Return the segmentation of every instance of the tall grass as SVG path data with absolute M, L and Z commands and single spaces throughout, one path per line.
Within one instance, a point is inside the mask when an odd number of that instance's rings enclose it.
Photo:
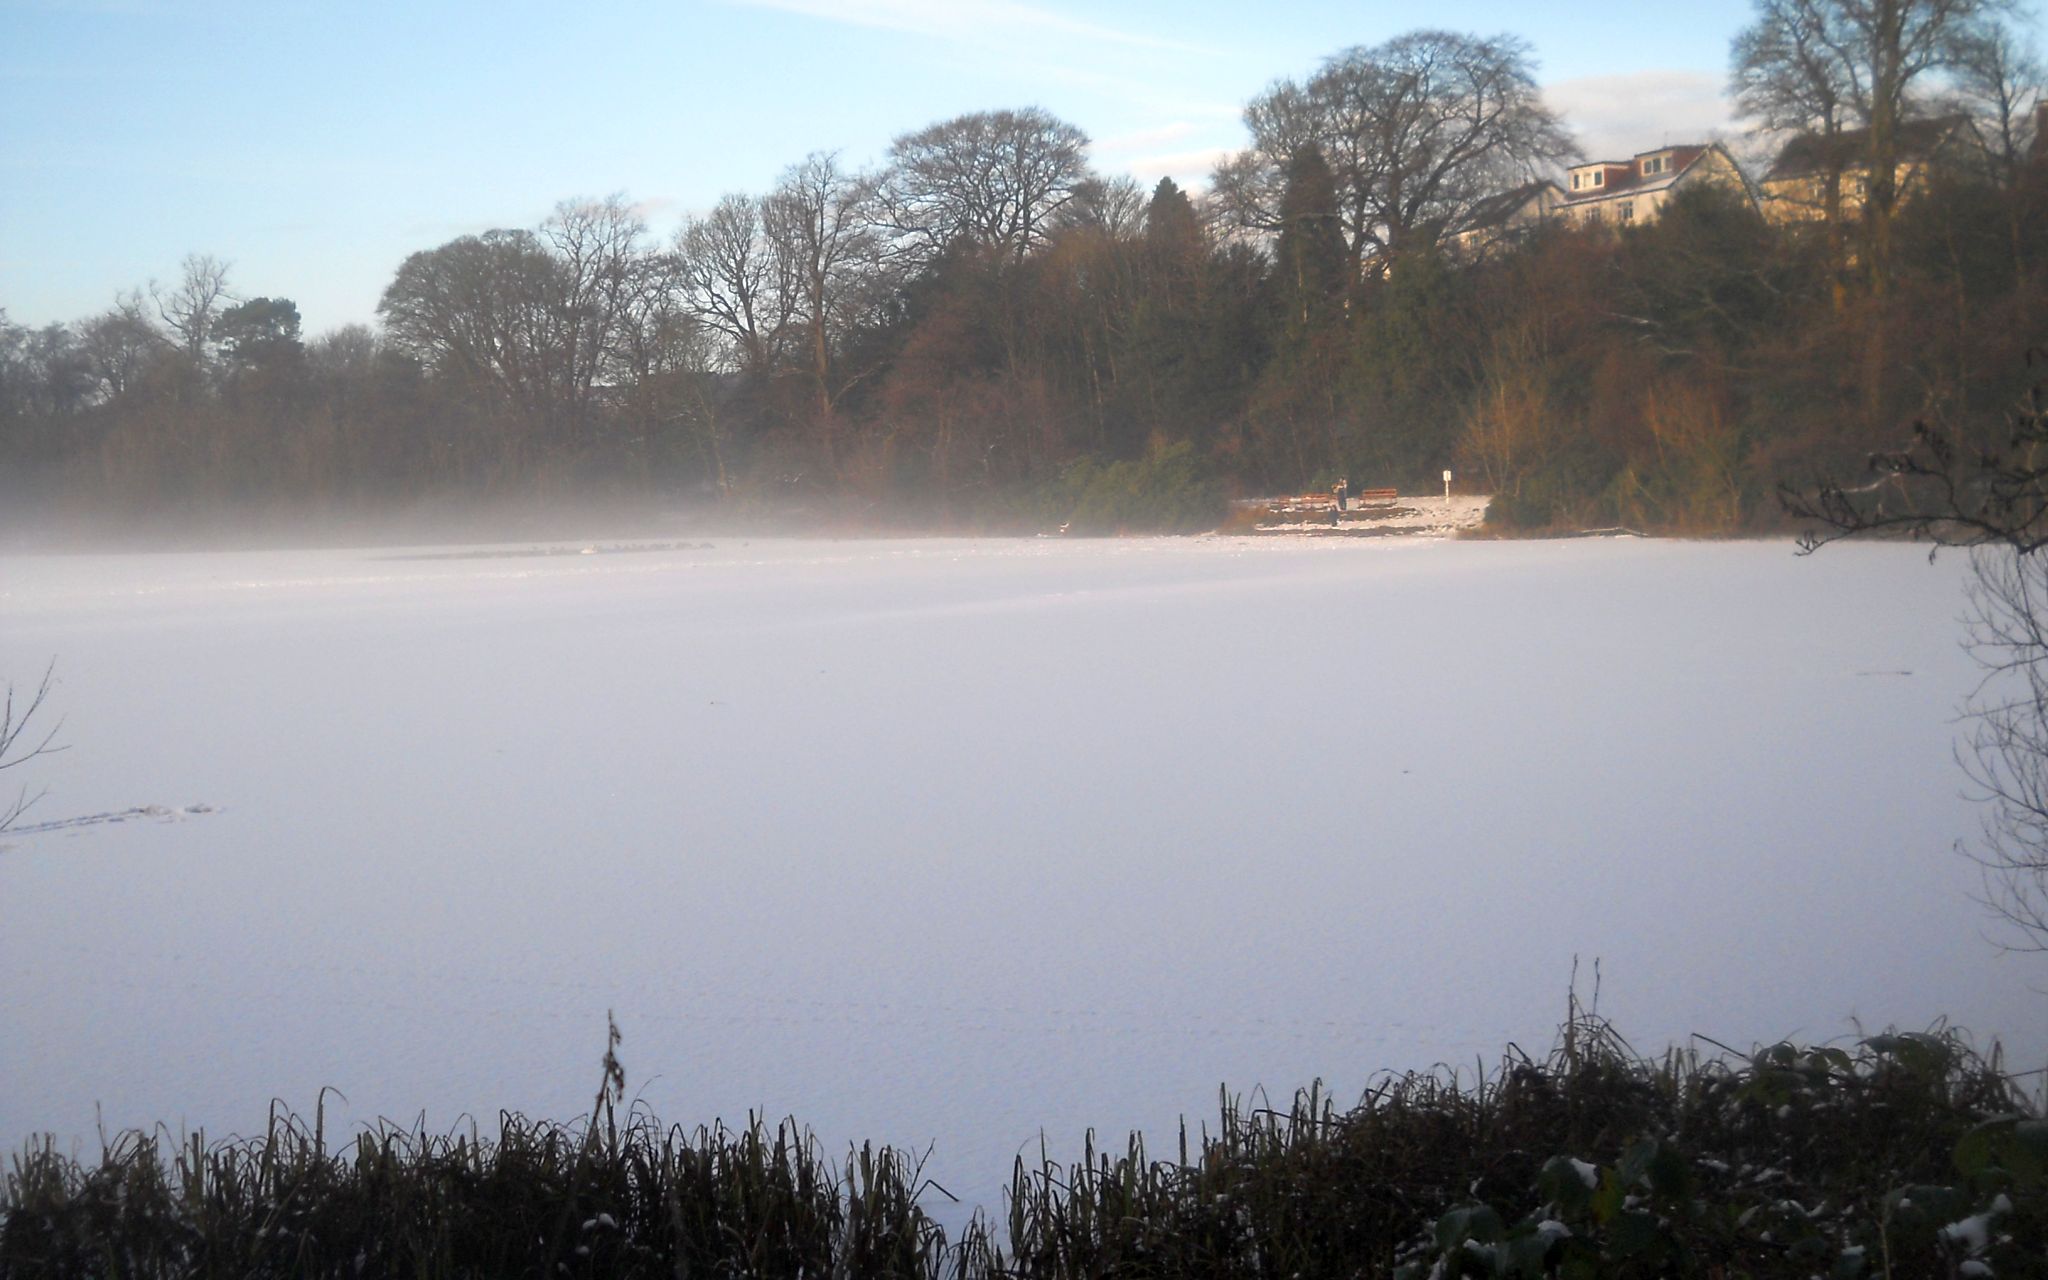
M 1281 1108 L 1225 1094 L 1212 1129 L 1183 1130 L 1163 1157 L 1136 1135 L 1112 1151 L 1087 1138 L 1077 1161 L 1019 1160 L 1004 1205 L 949 1238 L 926 1209 L 933 1190 L 914 1155 L 863 1145 L 835 1158 L 795 1123 L 667 1127 L 637 1107 L 620 1114 L 616 1057 L 588 1118 L 566 1125 L 501 1114 L 494 1134 L 380 1126 L 330 1147 L 319 1107 L 310 1122 L 278 1111 L 260 1137 L 219 1142 L 128 1132 L 103 1143 L 97 1160 L 72 1159 L 44 1137 L 13 1157 L 0 1190 L 0 1276 L 862 1276 L 976 1280 L 985 1277 L 1730 1276 L 2048 1276 L 2048 1123 L 1997 1059 L 1951 1031 L 1878 1035 L 1849 1046 L 1772 1045 L 1745 1055 L 1707 1043 L 1641 1057 L 1600 1017 L 1575 1004 L 1554 1048 L 1540 1060 L 1511 1049 L 1495 1068 L 1387 1074 L 1348 1108 L 1312 1087 Z

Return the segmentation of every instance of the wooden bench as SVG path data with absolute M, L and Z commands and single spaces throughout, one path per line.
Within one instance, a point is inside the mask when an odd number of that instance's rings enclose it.
M 1398 499 L 1398 491 L 1394 488 L 1376 488 L 1359 490 L 1350 495 L 1354 500 L 1360 502 L 1391 502 Z

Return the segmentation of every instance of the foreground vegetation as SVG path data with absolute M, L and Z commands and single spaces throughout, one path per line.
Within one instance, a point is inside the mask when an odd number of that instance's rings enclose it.
M 1088 1148 L 1078 1163 L 1018 1161 L 1004 1208 L 949 1239 L 926 1209 L 943 1191 L 922 1180 L 918 1159 L 865 1145 L 836 1160 L 793 1124 L 670 1129 L 638 1109 L 618 1114 L 622 1074 L 613 1055 L 592 1117 L 572 1126 L 502 1115 L 496 1136 L 381 1127 L 330 1148 L 322 1121 L 278 1115 L 263 1136 L 215 1144 L 131 1132 L 108 1142 L 96 1160 L 75 1160 L 45 1138 L 13 1158 L 0 1194 L 0 1274 L 12 1276 L 707 1276 L 1792 1277 L 2048 1276 L 2048 1121 L 1998 1063 L 1951 1030 L 1872 1036 L 1850 1047 L 1776 1044 L 1746 1055 L 1674 1050 L 1655 1060 L 1638 1057 L 1605 1021 L 1578 1007 L 1543 1061 L 1511 1050 L 1497 1070 L 1477 1080 L 1449 1070 L 1386 1076 L 1348 1111 L 1311 1089 L 1282 1111 L 1225 1098 L 1217 1125 L 1161 1159 L 1134 1136 L 1119 1153 Z

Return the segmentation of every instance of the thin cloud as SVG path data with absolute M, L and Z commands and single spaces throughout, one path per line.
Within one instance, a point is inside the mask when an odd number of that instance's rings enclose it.
M 1666 144 L 1707 141 L 1739 132 L 1721 77 L 1697 71 L 1655 70 L 1621 75 L 1586 77 L 1552 83 L 1542 89 L 1546 100 L 1578 137 L 1583 156 L 1589 159 L 1622 159 Z
M 655 196 L 633 201 L 628 206 L 630 213 L 644 220 L 651 220 L 678 214 L 684 211 L 678 199 L 667 196 Z
M 1076 66 L 1041 62 L 1033 65 L 1035 73 L 1054 80 L 1096 90 L 1119 97 L 1133 104 L 1159 112 L 1235 121 L 1242 117 L 1242 108 L 1239 104 L 1196 100 L 1160 91 L 1157 85 L 1132 75 L 1127 66 L 1109 70 L 1093 70 Z
M 891 30 L 950 40 L 992 43 L 1004 34 L 1028 33 L 1067 36 L 1128 47 L 1181 52 L 1204 52 L 1184 42 L 1100 25 L 1017 0 L 726 0 L 738 6 L 771 9 L 853 25 Z
M 1135 178 L 1155 180 L 1160 177 L 1175 177 L 1185 187 L 1196 188 L 1204 186 L 1216 166 L 1235 152 L 1226 146 L 1135 157 L 1125 167 Z
M 1197 132 L 1197 126 L 1186 120 L 1176 120 L 1161 126 L 1096 140 L 1091 149 L 1098 154 L 1112 154 L 1149 149 L 1168 143 L 1180 141 Z

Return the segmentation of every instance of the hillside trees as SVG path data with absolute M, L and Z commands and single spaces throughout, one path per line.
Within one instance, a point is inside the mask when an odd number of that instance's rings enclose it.
M 1474 312 L 1472 281 L 1440 253 L 1415 252 L 1398 259 L 1384 277 L 1366 282 L 1341 371 L 1340 392 L 1347 407 L 1343 470 L 1427 491 L 1453 461 L 1466 403 L 1476 380 L 1474 346 L 1488 323 Z
M 1212 181 L 1220 199 L 1240 226 L 1270 230 L 1279 226 L 1288 167 L 1305 147 L 1315 145 L 1332 171 L 1352 267 L 1395 257 L 1417 243 L 1426 245 L 1486 196 L 1515 185 L 1571 151 L 1570 138 L 1540 98 L 1527 43 L 1509 36 L 1481 37 L 1427 29 L 1400 36 L 1379 46 L 1353 48 L 1331 58 L 1306 82 L 1281 81 L 1252 102 L 1244 113 L 1253 146 L 1219 167 Z
M 1646 224 L 1619 231 L 1548 225 L 1476 259 L 1439 240 L 1442 227 L 1567 144 L 1534 90 L 1526 47 L 1513 40 L 1424 31 L 1333 56 L 1307 78 L 1278 82 L 1246 108 L 1254 146 L 1221 167 L 1208 194 L 1089 171 L 1081 130 L 1038 109 L 970 113 L 901 135 L 879 172 L 814 151 L 757 192 L 729 194 L 657 244 L 624 197 L 566 202 L 534 227 L 460 237 L 407 256 L 382 293 L 382 327 L 303 336 L 290 298 L 230 287 L 223 262 L 195 254 L 174 288 L 127 295 L 76 325 L 0 327 L 0 448 L 19 487 L 118 505 L 415 501 L 443 492 L 521 495 L 576 486 L 822 511 L 903 511 L 969 526 L 1049 523 L 1080 477 L 1220 478 L 1242 493 L 1353 481 L 1433 490 L 1443 466 L 1501 498 L 1500 518 L 1524 524 L 1726 529 L 1771 517 L 1757 498 L 1788 474 L 1833 468 L 1892 441 L 1896 423 L 1932 408 L 1982 429 L 2047 301 L 2048 167 L 2017 159 L 2001 182 L 1935 183 L 1896 217 L 1889 292 L 1879 295 L 1846 233 L 1836 244 L 1766 226 L 1738 193 L 1682 192 Z M 1870 88 L 1853 53 L 1855 0 L 1764 0 L 1738 54 L 1738 87 L 1758 119 L 1787 127 L 1864 128 Z M 2027 61 L 1987 0 L 1957 0 L 1948 56 L 1974 49 L 2010 113 L 2026 103 Z M 1914 91 L 1962 85 L 1963 63 L 1919 72 Z

